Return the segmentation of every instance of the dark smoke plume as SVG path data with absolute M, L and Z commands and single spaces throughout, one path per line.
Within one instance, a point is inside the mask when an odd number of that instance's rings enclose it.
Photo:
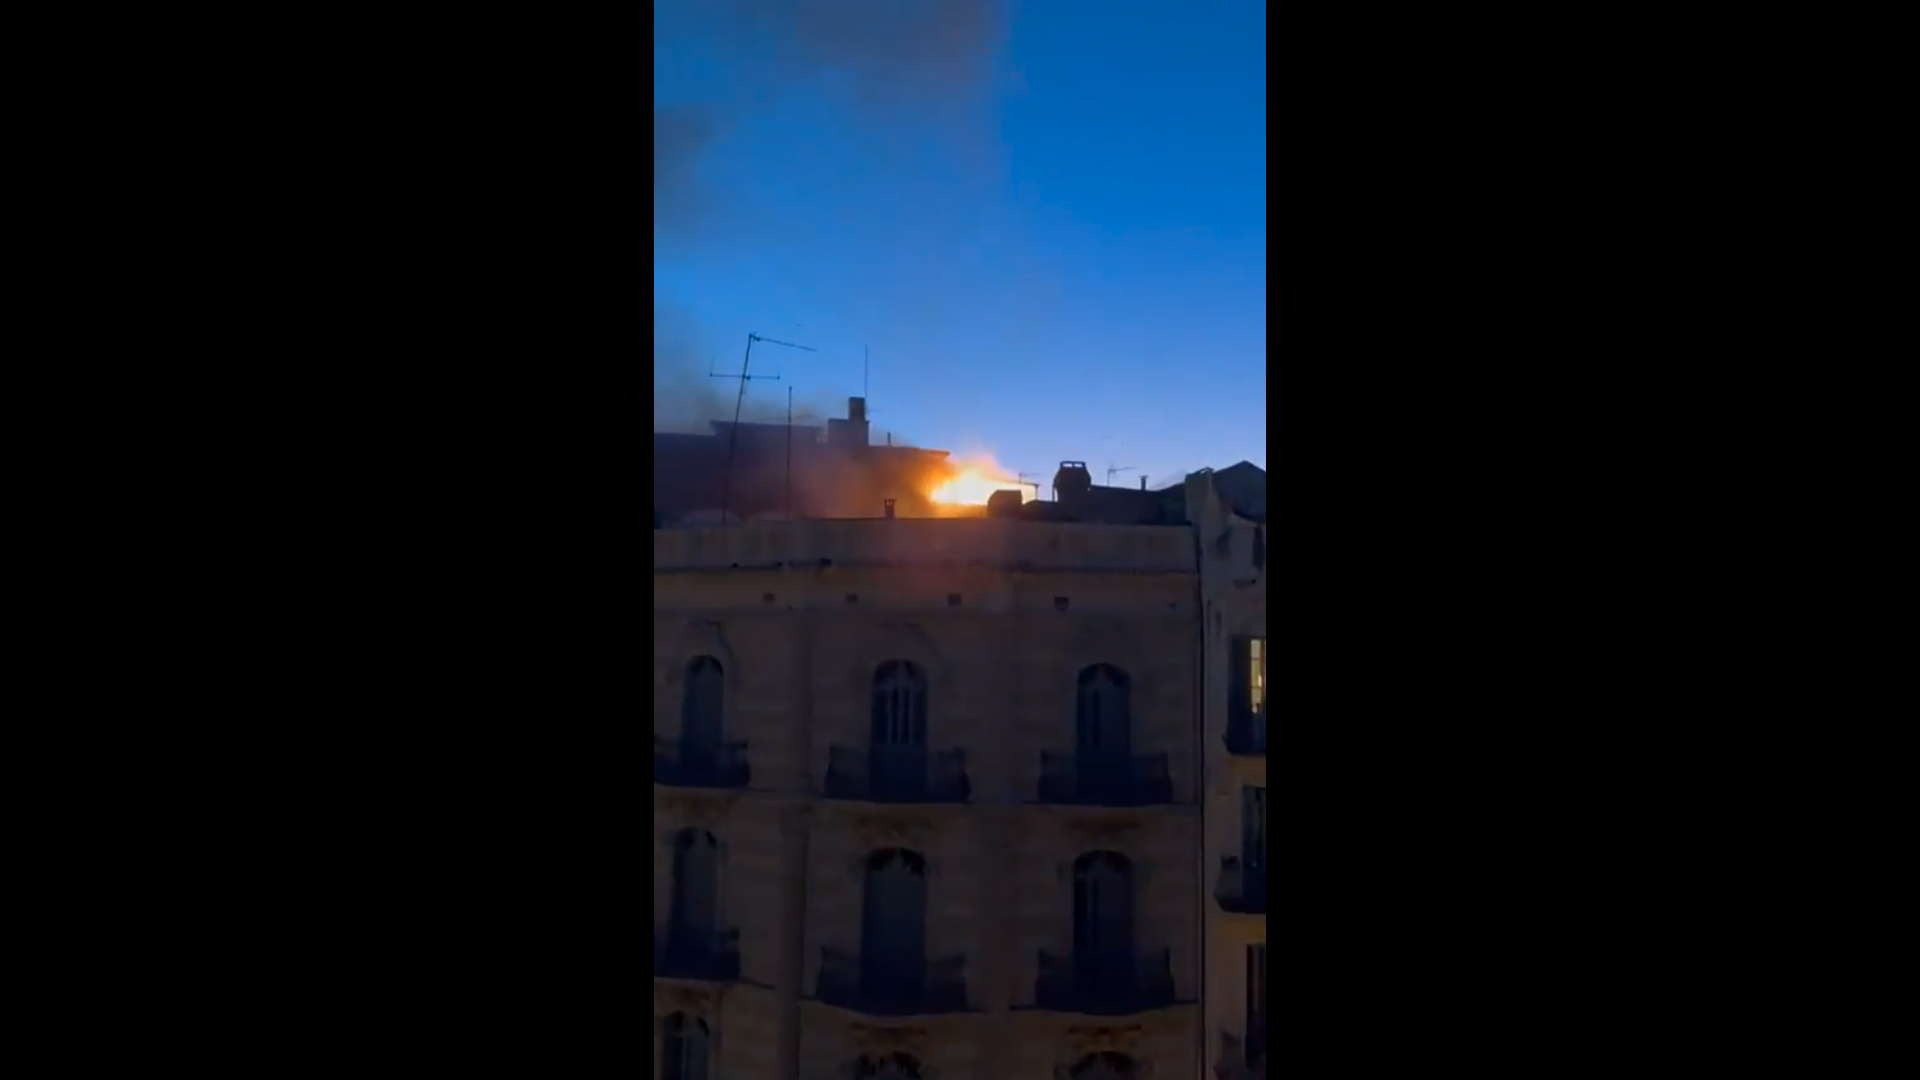
M 728 217 L 725 197 L 701 183 L 700 162 L 730 116 L 796 86 L 836 81 L 850 90 L 849 115 L 883 116 L 910 121 L 984 93 L 991 85 L 993 60 L 1009 24 L 1004 0 L 655 0 L 655 49 L 718 58 L 743 74 L 724 100 L 654 106 L 654 229 L 657 245 L 696 245 L 713 237 Z M 707 430 L 706 421 L 733 417 L 733 385 L 707 377 L 716 347 L 722 354 L 718 369 L 735 371 L 742 342 L 705 342 L 690 319 L 655 300 L 655 430 Z M 818 400 L 795 406 L 822 417 L 844 415 L 844 403 Z
M 717 126 L 717 117 L 712 111 L 700 106 L 655 106 L 653 121 L 653 218 L 655 234 L 666 232 L 674 239 L 682 235 L 696 235 L 703 215 L 702 193 L 696 173 L 699 157 L 712 138 Z
M 733 402 L 723 381 L 709 377 L 714 365 L 715 355 L 701 353 L 697 326 L 691 317 L 656 300 L 653 313 L 654 340 L 653 347 L 654 432 L 704 433 L 710 430 L 709 420 L 732 418 Z M 719 370 L 738 370 L 720 366 Z

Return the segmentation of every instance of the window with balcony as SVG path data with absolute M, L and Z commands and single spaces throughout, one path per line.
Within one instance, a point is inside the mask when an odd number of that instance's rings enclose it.
M 868 740 L 864 746 L 833 745 L 830 749 L 824 793 L 828 798 L 891 803 L 965 803 L 971 795 L 964 753 L 959 747 L 932 753 L 928 739 L 929 685 L 925 670 L 909 660 L 891 660 L 877 666 L 872 677 Z
M 1124 671 L 1110 664 L 1098 664 L 1083 669 L 1078 677 L 1076 700 L 1076 749 L 1083 759 L 1105 757 L 1120 759 L 1131 754 L 1131 680 Z
M 1167 754 L 1134 754 L 1131 677 L 1117 666 L 1102 663 L 1086 667 L 1077 674 L 1074 703 L 1074 742 L 1071 751 L 1041 751 L 1039 802 L 1065 805 L 1132 807 L 1164 804 L 1172 801 L 1172 789 Z
M 1248 945 L 1246 952 L 1245 1023 L 1244 1060 L 1249 1069 L 1263 1075 L 1266 1063 L 1267 1035 L 1267 945 Z
M 703 788 L 746 788 L 750 779 L 745 740 L 728 740 L 724 738 L 725 673 L 720 661 L 711 656 L 698 656 L 689 661 L 682 675 L 681 730 L 675 735 L 654 735 L 655 783 L 671 786 Z
M 719 926 L 719 843 L 711 832 L 688 828 L 676 834 L 673 848 L 669 922 L 670 937 L 695 939 L 712 935 Z
M 857 1060 L 849 1071 L 854 1080 L 921 1080 L 923 1074 L 920 1062 L 911 1055 L 900 1051 L 883 1055 L 864 1055 Z
M 1248 640 L 1248 657 L 1249 661 L 1248 680 L 1249 701 L 1250 711 L 1256 714 L 1266 713 L 1267 695 L 1267 653 L 1265 638 L 1253 638 Z
M 1134 1060 L 1126 1054 L 1114 1051 L 1103 1051 L 1087 1055 L 1079 1060 L 1068 1073 L 1071 1080 L 1133 1080 L 1139 1074 Z
M 727 983 L 740 977 L 738 930 L 722 925 L 720 885 L 722 848 L 712 833 L 696 829 L 685 829 L 675 834 L 672 843 L 670 890 L 665 921 L 655 925 L 654 973 L 657 977 Z
M 1137 947 L 1135 929 L 1137 869 L 1123 854 L 1105 850 L 1085 853 L 1073 862 L 1072 950 L 1064 957 L 1041 950 L 1035 1000 L 1040 1009 L 1096 1015 L 1127 1015 L 1165 1007 L 1175 1000 L 1170 954 L 1165 950 L 1143 954 Z
M 1267 1009 L 1267 946 L 1263 944 L 1247 946 L 1245 952 L 1245 1019 L 1251 1024 L 1264 1021 Z
M 711 656 L 699 656 L 689 662 L 685 671 L 682 695 L 682 738 L 686 746 L 716 751 L 723 739 L 724 671 L 719 661 Z
M 711 1040 L 707 1022 L 677 1011 L 668 1016 L 663 1025 L 659 1076 L 664 1080 L 708 1080 L 709 1074 Z
M 1245 756 L 1264 756 L 1266 752 L 1268 722 L 1269 690 L 1267 678 L 1267 641 L 1262 637 L 1237 637 L 1232 639 L 1226 740 L 1229 753 Z
M 1123 965 L 1130 976 L 1132 964 L 1134 917 L 1132 863 L 1123 855 L 1108 850 L 1084 854 L 1074 863 L 1074 946 L 1077 964 L 1092 981 L 1113 974 L 1102 970 L 1105 965 Z
M 968 1009 L 965 956 L 927 957 L 927 863 L 919 853 L 897 848 L 875 851 L 865 860 L 859 952 L 855 953 L 824 947 L 814 997 L 825 1003 L 875 1016 L 908 1016 L 963 1012 Z
M 1240 914 L 1265 914 L 1267 910 L 1267 884 L 1266 787 L 1243 786 L 1241 790 L 1240 846 L 1237 854 L 1222 856 L 1220 875 L 1215 888 L 1216 901 L 1224 912 Z
M 877 750 L 925 750 L 927 735 L 927 679 L 919 666 L 908 661 L 897 660 L 882 664 L 877 668 L 873 679 L 870 721 L 870 745 Z
M 1250 869 L 1256 868 L 1264 875 L 1267 858 L 1267 791 L 1265 787 L 1247 786 L 1242 788 L 1242 859 Z
M 922 969 L 926 956 L 927 881 L 925 859 L 916 852 L 895 848 L 875 852 L 867 858 L 863 892 L 863 916 L 861 946 L 861 984 L 866 994 L 873 997 L 918 998 L 922 990 Z

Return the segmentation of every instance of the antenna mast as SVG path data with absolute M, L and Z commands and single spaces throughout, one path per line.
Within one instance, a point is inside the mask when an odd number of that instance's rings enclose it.
M 1113 479 L 1117 474 L 1132 471 L 1137 467 L 1129 466 L 1110 466 L 1106 470 L 1106 486 L 1111 487 Z
M 753 346 L 758 341 L 811 352 L 816 350 L 810 347 L 763 337 L 749 332 L 743 360 L 742 371 L 736 375 L 715 374 L 710 376 L 716 378 L 734 378 L 739 381 L 734 418 L 729 430 L 728 449 L 723 484 L 721 512 L 723 525 L 727 523 L 730 506 L 731 479 L 737 447 L 739 422 L 748 382 L 754 379 L 765 379 L 780 380 L 780 375 L 754 376 L 750 374 L 750 359 Z
M 787 428 L 786 435 L 785 500 L 786 520 L 793 521 L 792 490 L 793 417 L 793 388 L 790 384 L 789 388 L 786 421 Z

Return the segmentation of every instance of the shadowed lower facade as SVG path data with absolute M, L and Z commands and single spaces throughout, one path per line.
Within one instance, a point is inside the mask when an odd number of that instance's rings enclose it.
M 1213 970 L 1264 937 L 1264 913 L 1226 912 L 1217 898 L 1234 823 L 1212 810 L 1216 789 L 1250 777 L 1230 761 L 1224 734 L 1237 692 L 1225 680 L 1252 676 L 1232 659 L 1234 634 L 1208 635 L 1209 571 L 1196 528 L 992 520 L 900 520 L 782 522 L 655 533 L 654 1076 L 674 1080 L 842 1080 L 845 1076 L 985 1080 L 1196 1076 L 1256 1059 L 1222 1040 L 1249 1042 L 1244 973 L 1238 1005 L 1211 1000 L 1235 989 Z M 1265 894 L 1264 834 L 1238 845 L 1241 900 Z

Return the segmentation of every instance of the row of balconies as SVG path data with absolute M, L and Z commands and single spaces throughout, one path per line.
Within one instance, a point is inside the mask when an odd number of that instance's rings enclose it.
M 821 790 L 825 798 L 882 803 L 964 804 L 971 801 L 973 791 L 964 751 L 833 745 Z M 1035 802 L 1041 804 L 1121 807 L 1169 805 L 1175 800 L 1167 753 L 1131 755 L 1042 751 Z M 661 786 L 744 790 L 751 786 L 752 776 L 745 739 L 705 745 L 672 736 L 654 735 L 654 782 Z M 1263 750 L 1265 739 L 1263 723 L 1257 736 Z
M 965 956 L 931 959 L 894 956 L 867 956 L 823 947 L 812 996 L 818 1002 L 868 1015 L 886 1017 L 938 1015 L 975 1011 L 968 992 L 967 964 Z M 1031 1002 L 1023 1007 L 1044 1011 L 1107 1016 L 1131 1015 L 1185 1003 L 1176 992 L 1169 950 L 1136 954 L 1111 950 L 1063 955 L 1042 950 L 1038 953 Z M 656 932 L 654 973 L 657 978 L 714 983 L 737 982 L 741 971 L 738 930 L 665 930 Z
M 875 802 L 967 803 L 972 793 L 963 750 L 933 752 L 833 745 L 823 791 L 825 797 Z M 1166 804 L 1173 801 L 1168 754 L 1122 755 L 1043 752 L 1037 802 L 1071 805 L 1129 806 Z M 654 735 L 655 784 L 679 787 L 745 789 L 752 783 L 747 740 L 729 740 L 717 745 L 696 744 L 679 737 Z M 1230 725 L 1224 739 L 1229 754 L 1264 758 L 1267 748 L 1266 713 Z

